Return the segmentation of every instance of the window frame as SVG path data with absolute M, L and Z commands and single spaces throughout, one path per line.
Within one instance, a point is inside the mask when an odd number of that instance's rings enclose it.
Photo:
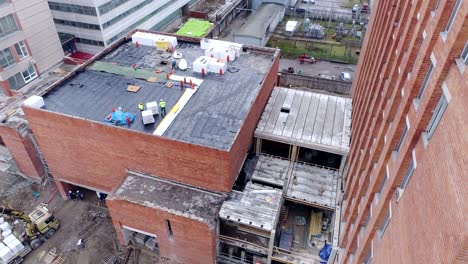
M 26 84 L 32 81 L 38 77 L 38 75 L 35 68 L 33 64 L 30 64 L 26 69 L 21 72 L 21 73 Z M 25 77 L 25 73 L 26 71 L 28 75 L 26 76 Z M 32 68 L 32 72 L 31 70 Z
M 14 45 L 16 53 L 17 53 L 19 59 L 22 60 L 30 56 L 29 51 L 24 40 L 22 40 L 20 41 Z
M 10 47 L 0 50 L 0 57 L 4 58 L 6 63 L 5 65 L 0 63 L 0 66 L 4 69 L 16 64 L 16 60 L 15 59 L 12 51 Z M 11 57 L 10 59 L 8 55 L 12 56 Z M 7 54 L 8 53 L 10 54 Z
M 456 16 L 457 15 L 461 5 L 462 1 L 463 0 L 457 0 L 455 3 L 454 7 L 452 11 L 446 26 L 444 32 L 448 33 L 450 30 L 452 26 Z
M 465 65 L 468 66 L 468 40 L 465 44 L 464 48 L 461 53 L 460 58 Z
M 389 224 L 392 217 L 391 202 L 389 202 L 389 205 L 387 214 L 384 220 L 380 226 L 379 229 L 379 236 L 382 240 L 382 238 Z
M 432 112 L 432 116 L 427 126 L 425 131 L 426 135 L 426 140 L 429 141 L 433 136 L 437 127 L 441 120 L 448 106 L 449 101 L 445 94 L 446 93 L 442 93 L 440 98 L 435 108 Z
M 430 65 L 426 73 L 425 77 L 418 93 L 417 99 L 420 100 L 422 98 L 431 78 L 434 71 L 435 66 L 431 59 L 431 61 Z

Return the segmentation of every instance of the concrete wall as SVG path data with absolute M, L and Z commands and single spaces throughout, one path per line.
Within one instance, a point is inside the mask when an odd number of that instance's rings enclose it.
M 217 235 L 216 231 L 216 227 L 211 227 L 207 224 L 166 212 L 161 210 L 150 208 L 120 200 L 115 200 L 111 198 L 106 201 L 106 203 L 112 216 L 112 220 L 120 243 L 127 244 L 122 233 L 122 225 L 127 226 L 153 234 L 156 234 L 159 245 L 161 257 L 168 258 L 179 263 L 202 264 L 215 263 L 217 254 L 216 249 L 216 239 Z M 170 238 L 166 224 L 166 220 L 170 221 L 174 237 Z
M 351 149 L 345 171 L 346 187 L 340 241 L 343 252 L 339 257 L 342 263 L 361 263 L 373 248 L 372 263 L 454 263 L 455 259 L 462 254 L 464 242 L 468 236 L 468 223 L 466 219 L 468 188 L 466 179 L 468 144 L 466 118 L 468 111 L 468 74 L 467 67 L 457 61 L 460 56 L 468 36 L 468 1 L 463 1 L 449 32 L 444 32 L 456 1 L 440 1 L 438 8 L 434 11 L 435 1 L 401 1 L 392 2 L 376 2 L 369 29 L 366 35 L 352 90 L 353 102 L 353 119 Z M 448 99 L 448 107 L 430 140 L 423 134 L 443 93 Z M 395 193 L 401 185 L 413 156 L 418 164 L 398 203 Z M 434 70 L 420 99 L 416 99 L 432 61 Z M 389 211 L 391 211 L 391 218 L 384 234 L 379 231 Z M 402 144 L 398 151 L 394 151 L 402 138 Z M 404 134 L 407 121 L 409 125 L 408 133 Z M 389 179 L 384 180 L 386 173 Z
M 21 29 L 24 33 L 28 45 L 40 73 L 48 70 L 62 61 L 64 55 L 56 29 L 55 29 L 51 13 L 46 0 L 13 0 L 12 3 L 18 19 L 21 25 Z

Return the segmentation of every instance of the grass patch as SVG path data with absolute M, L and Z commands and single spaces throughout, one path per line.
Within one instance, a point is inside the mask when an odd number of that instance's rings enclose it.
M 343 0 L 340 6 L 340 7 L 347 8 L 351 8 L 355 5 L 353 4 L 360 4 L 364 1 L 360 0 Z

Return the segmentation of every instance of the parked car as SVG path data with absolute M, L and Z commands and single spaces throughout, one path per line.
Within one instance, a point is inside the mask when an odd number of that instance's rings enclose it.
M 351 82 L 351 77 L 350 73 L 346 72 L 341 72 L 340 77 L 341 80 L 347 82 Z

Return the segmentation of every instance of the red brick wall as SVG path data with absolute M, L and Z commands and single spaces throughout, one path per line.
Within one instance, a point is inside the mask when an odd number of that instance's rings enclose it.
M 468 86 L 465 80 L 456 77 L 458 69 L 455 65 L 448 78 L 447 84 L 453 97 L 434 135 L 425 149 L 421 139 L 415 147 L 417 167 L 399 203 L 392 205 L 392 219 L 381 241 L 374 239 L 374 263 L 390 263 L 386 260 L 392 259 L 392 263 L 453 263 L 463 246 L 464 241 L 468 236 L 468 223 L 465 216 L 468 211 L 468 183 L 467 179 L 468 165 L 468 135 L 460 131 L 468 131 L 468 123 L 466 122 L 468 114 Z
M 232 186 L 244 161 L 244 159 L 252 142 L 255 129 L 262 114 L 266 104 L 275 85 L 277 80 L 279 63 L 279 53 L 276 57 L 271 69 L 269 73 L 263 81 L 262 88 L 252 106 L 251 110 L 245 120 L 230 150 L 231 160 L 230 159 L 231 169 L 230 168 L 231 177 L 229 182 L 231 187 Z
M 165 138 L 114 127 L 99 123 L 42 110 L 23 107 L 31 128 L 43 153 L 54 178 L 105 191 L 109 191 L 117 185 L 125 174 L 126 169 L 131 169 L 216 191 L 229 191 L 230 187 L 223 183 L 229 179 L 229 166 L 224 163 L 229 159 L 228 153 L 222 151 L 176 141 Z
M 433 12 L 436 0 L 424 1 L 376 1 L 374 18 L 368 31 L 353 87 L 353 113 L 352 140 L 346 175 L 348 176 L 343 211 L 340 245 L 345 249 L 339 260 L 345 263 L 353 255 L 353 263 L 362 263 L 373 243 L 374 255 L 373 263 L 451 263 L 460 251 L 468 229 L 460 212 L 467 212 L 467 206 L 463 202 L 468 196 L 462 178 L 466 174 L 467 140 L 463 118 L 467 116 L 466 108 L 467 100 L 466 92 L 468 71 L 461 72 L 454 60 L 459 57 L 468 37 L 467 1 L 462 1 L 461 7 L 446 39 L 441 36 L 456 1 L 441 1 L 437 10 Z M 442 94 L 442 85 L 445 81 L 453 98 L 436 132 L 445 136 L 445 140 L 437 140 L 435 134 L 426 149 L 422 145 L 422 135 Z M 400 185 L 412 158 L 412 149 L 415 149 L 418 166 L 400 202 L 395 203 L 395 191 Z M 413 103 L 429 67 L 432 53 L 437 62 L 429 83 L 417 107 Z M 377 232 L 388 211 L 390 202 L 393 216 L 381 241 Z M 406 115 L 410 122 L 410 128 L 398 153 L 393 153 L 406 125 Z M 387 164 L 389 169 L 389 177 L 380 193 L 378 202 L 373 202 L 384 178 Z M 372 216 L 366 225 L 366 220 L 372 205 Z
M 31 140 L 28 135 L 22 135 L 17 131 L 15 129 L 3 126 L 0 126 L 0 134 L 5 144 L 16 163 L 20 171 L 25 175 L 38 180 L 42 180 L 45 174 L 41 161 L 35 148 Z
M 203 264 L 215 263 L 216 255 L 216 231 L 215 227 L 211 227 L 204 223 L 187 218 L 167 213 L 166 211 L 150 208 L 120 200 L 113 200 L 111 197 L 106 203 L 112 216 L 112 220 L 119 240 L 122 244 L 126 243 L 123 236 L 121 226 L 124 225 L 153 234 L 156 234 L 161 256 L 170 259 L 179 263 L 194 264 L 198 263 Z M 170 220 L 173 236 L 170 240 L 166 224 L 166 220 Z

